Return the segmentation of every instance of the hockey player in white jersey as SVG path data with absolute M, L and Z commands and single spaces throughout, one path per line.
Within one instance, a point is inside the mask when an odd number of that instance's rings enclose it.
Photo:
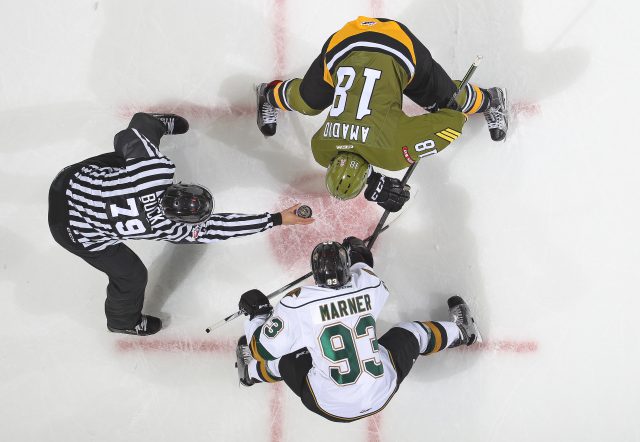
M 310 410 L 332 421 L 349 422 L 377 413 L 384 408 L 408 373 L 419 354 L 426 355 L 463 344 L 470 345 L 482 340 L 467 304 L 458 295 L 448 299 L 451 321 L 404 322 L 393 327 L 378 340 L 376 334 L 376 321 L 389 295 L 387 288 L 373 271 L 373 257 L 360 238 L 348 237 L 342 243 L 324 242 L 314 248 L 311 258 L 312 270 L 316 285 L 296 289 L 288 294 L 273 309 L 264 293 L 254 289 L 242 295 L 238 308 L 250 317 L 245 324 L 245 335 L 239 339 L 236 354 L 240 383 L 248 387 L 259 382 L 274 382 L 283 380 Z

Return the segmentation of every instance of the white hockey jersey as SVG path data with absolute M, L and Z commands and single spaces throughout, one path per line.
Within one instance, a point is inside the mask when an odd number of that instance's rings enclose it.
M 264 317 L 257 317 L 245 323 L 245 331 L 253 356 L 259 360 L 273 360 L 304 347 L 308 348 L 314 365 L 306 378 L 319 407 L 330 415 L 348 419 L 360 417 L 376 412 L 386 405 L 396 389 L 396 372 L 385 348 L 378 345 L 375 328 L 375 321 L 387 300 L 389 293 L 383 283 L 365 263 L 358 263 L 351 266 L 352 278 L 348 284 L 337 290 L 315 286 L 306 286 L 289 293 L 275 307 L 272 315 L 265 321 Z

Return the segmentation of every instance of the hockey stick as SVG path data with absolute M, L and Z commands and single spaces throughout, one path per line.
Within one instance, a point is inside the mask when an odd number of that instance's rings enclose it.
M 482 59 L 482 56 L 477 56 L 475 61 L 472 64 L 465 75 L 458 88 L 449 101 L 446 107 L 450 107 L 455 103 L 455 99 L 466 85 L 478 66 Z M 366 246 L 371 249 L 382 229 L 390 213 L 390 210 L 385 210 L 379 222 L 371 236 L 369 241 Z M 415 161 L 409 168 L 403 177 L 401 183 L 402 187 L 404 188 L 415 169 L 419 161 Z
M 295 280 L 273 292 L 266 296 L 269 299 L 271 299 L 303 281 L 314 274 L 310 272 Z M 237 311 L 205 329 L 206 333 L 210 333 L 211 331 L 216 329 L 231 321 L 240 316 L 244 314 L 240 311 Z M 381 229 L 379 233 L 381 233 L 389 228 L 390 225 L 386 225 Z M 372 237 L 367 237 L 364 241 L 368 241 Z

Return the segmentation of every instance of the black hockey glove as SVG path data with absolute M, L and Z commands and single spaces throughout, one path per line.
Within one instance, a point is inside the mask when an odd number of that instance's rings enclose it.
M 259 315 L 269 315 L 274 310 L 268 299 L 260 290 L 253 289 L 244 293 L 241 297 L 238 305 L 239 309 L 245 316 L 248 315 L 252 319 Z
M 351 263 L 352 265 L 359 262 L 363 262 L 373 268 L 374 263 L 372 253 L 366 246 L 362 240 L 356 237 L 351 236 L 344 239 L 342 244 L 346 249 L 350 257 Z
M 430 113 L 434 113 L 437 112 L 442 109 L 451 109 L 457 111 L 461 111 L 461 106 L 455 100 L 450 104 L 448 103 L 444 106 L 439 106 L 438 103 L 434 103 L 430 105 L 424 107 L 424 109 Z
M 387 211 L 396 212 L 400 210 L 404 204 L 410 197 L 410 188 L 407 184 L 403 189 L 400 179 L 388 177 L 374 171 L 369 176 L 367 182 L 367 187 L 365 190 L 364 195 L 367 200 L 376 202 Z

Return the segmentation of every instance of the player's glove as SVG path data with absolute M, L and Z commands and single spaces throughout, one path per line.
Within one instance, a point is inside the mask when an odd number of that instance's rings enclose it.
M 248 315 L 252 319 L 257 316 L 262 315 L 270 315 L 273 309 L 267 297 L 259 290 L 253 289 L 242 294 L 238 305 L 239 309 L 245 316 Z
M 359 262 L 364 262 L 372 268 L 374 264 L 373 257 L 371 252 L 361 239 L 351 236 L 344 239 L 342 244 L 346 249 L 349 254 L 352 265 Z
M 452 104 L 448 104 L 442 107 L 439 106 L 438 103 L 434 103 L 430 105 L 424 107 L 424 109 L 430 113 L 434 113 L 439 111 L 442 109 L 449 109 L 457 111 L 461 111 L 461 109 L 462 109 L 458 103 L 454 100 Z
M 396 212 L 400 210 L 404 204 L 410 197 L 410 188 L 408 185 L 402 186 L 401 181 L 395 178 L 387 177 L 377 172 L 373 171 L 368 178 L 367 183 L 367 187 L 365 190 L 364 195 L 367 200 L 375 202 L 386 210 L 392 212 Z

